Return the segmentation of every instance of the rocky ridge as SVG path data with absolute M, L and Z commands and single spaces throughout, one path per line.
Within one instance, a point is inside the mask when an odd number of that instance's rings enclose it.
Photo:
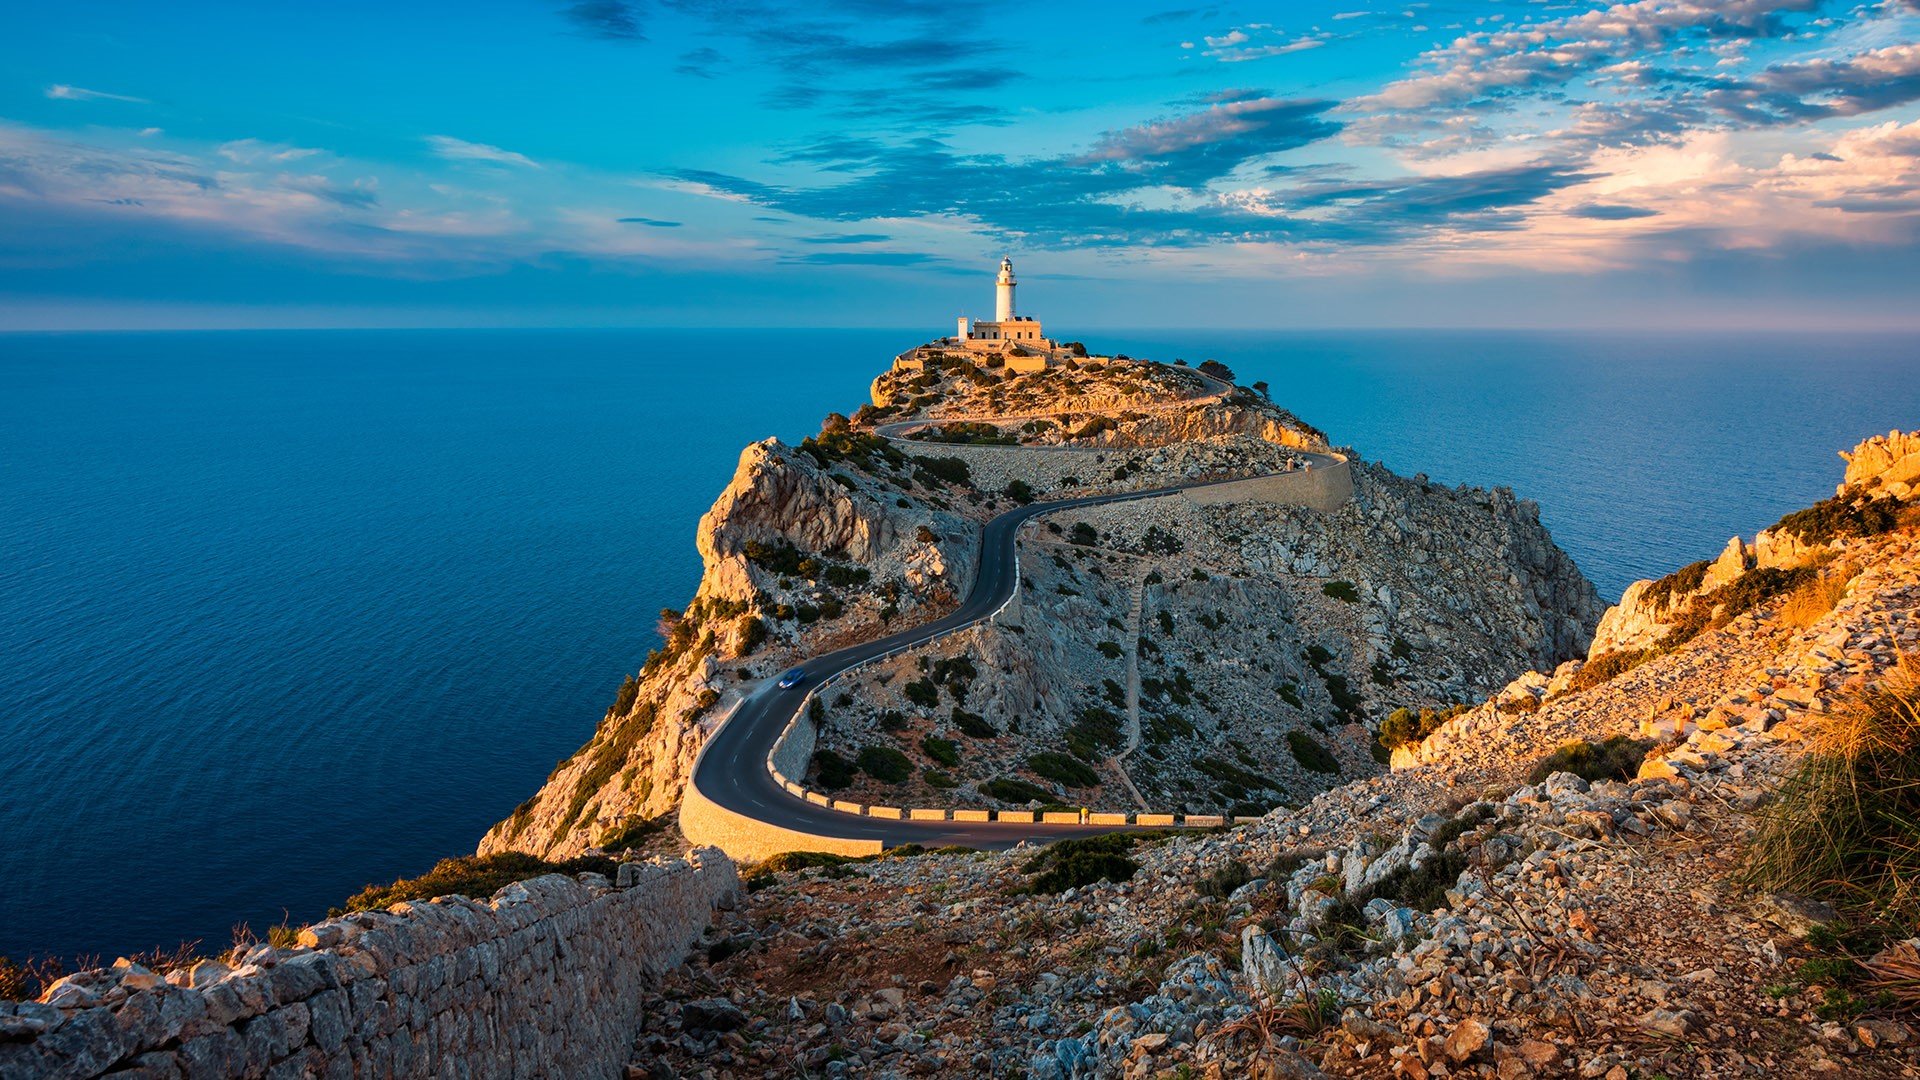
M 829 699 L 822 736 L 825 787 L 896 805 L 1033 805 L 1056 801 L 1116 808 L 1264 811 L 1378 767 L 1367 719 L 1390 708 L 1472 701 L 1522 671 L 1582 652 L 1601 607 L 1588 584 L 1539 524 L 1537 508 L 1503 490 L 1446 489 L 1361 466 L 1353 505 L 1331 515 L 1267 505 L 1197 507 L 1169 498 L 1049 521 L 1023 548 L 1020 616 L 903 658 Z M 706 571 L 687 609 L 662 613 L 663 645 L 628 682 L 589 742 L 553 771 L 541 790 L 485 836 L 480 852 L 518 850 L 553 858 L 660 837 L 704 739 L 741 695 L 802 657 L 939 615 L 967 593 L 983 521 L 1013 502 L 1274 472 L 1297 466 L 1296 448 L 1324 448 L 1324 436 L 1257 393 L 1182 367 L 1120 360 L 1019 375 L 936 359 L 920 370 L 900 368 L 876 379 L 871 403 L 794 448 L 773 439 L 751 446 L 695 537 Z M 1016 781 L 990 794 L 980 786 L 991 777 Z
M 1884 681 L 1920 643 L 1920 533 L 1905 510 L 1897 523 L 1831 538 L 1805 564 L 1846 576 L 1811 609 L 1795 593 L 1774 595 L 1623 672 L 1587 685 L 1577 662 L 1515 681 L 1496 695 L 1508 708 L 1481 707 L 1440 727 L 1397 770 L 1324 791 L 1305 804 L 1214 835 L 1139 841 L 1118 864 L 1062 890 L 1047 884 L 1046 851 L 928 855 L 758 872 L 746 904 L 709 932 L 708 949 L 672 977 L 652 1002 L 629 1076 L 747 1076 L 1304 1077 L 1895 1077 L 1920 1069 L 1920 1044 L 1909 1016 L 1836 990 L 1822 928 L 1836 917 L 1825 904 L 1745 886 L 1737 871 L 1779 783 L 1846 700 Z M 1616 737 L 1641 738 L 1626 778 L 1593 782 L 1539 763 L 1569 741 Z

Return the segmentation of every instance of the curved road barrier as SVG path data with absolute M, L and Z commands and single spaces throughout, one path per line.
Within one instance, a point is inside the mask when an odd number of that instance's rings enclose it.
M 788 689 L 767 685 L 735 704 L 701 749 L 685 791 L 680 816 L 681 829 L 692 843 L 715 846 L 740 859 L 759 859 L 788 850 L 810 850 L 859 855 L 905 844 L 1006 848 L 1025 840 L 1047 841 L 1125 828 L 1124 815 L 1100 814 L 1096 824 L 1084 813 L 998 812 L 922 809 L 870 808 L 808 790 L 801 784 L 817 735 L 807 717 L 809 702 L 837 678 L 993 619 L 1018 597 L 1020 582 L 1016 544 L 1020 528 L 1042 515 L 1065 510 L 1179 495 L 1203 503 L 1258 499 L 1332 509 L 1352 495 L 1350 466 L 1342 455 L 1294 451 L 1310 463 L 1302 470 L 1034 503 L 1002 512 L 984 525 L 977 574 L 966 601 L 955 611 L 932 622 L 795 663 L 807 672 L 806 683 Z M 1174 825 L 1174 815 L 1140 814 L 1132 827 Z M 1200 828 L 1225 824 L 1225 818 L 1187 816 L 1184 824 Z M 1222 489 L 1223 498 L 1208 498 L 1213 489 Z

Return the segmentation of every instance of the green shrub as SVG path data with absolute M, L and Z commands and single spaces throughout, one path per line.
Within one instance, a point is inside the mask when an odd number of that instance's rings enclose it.
M 1633 779 L 1652 744 L 1632 739 L 1622 735 L 1615 735 L 1598 744 L 1583 740 L 1569 742 L 1539 761 L 1528 774 L 1527 783 L 1539 784 L 1555 773 L 1562 772 L 1572 773 L 1590 782 Z
M 1866 499 L 1853 489 L 1807 508 L 1784 516 L 1770 531 L 1791 533 L 1808 544 L 1824 544 L 1836 538 L 1876 535 L 1890 531 L 1899 525 L 1900 502 L 1888 497 Z
M 848 787 L 852 782 L 856 774 L 855 766 L 839 754 L 829 749 L 822 749 L 815 752 L 813 764 L 818 785 L 827 790 L 839 790 Z
M 1303 703 L 1298 694 L 1298 687 L 1292 682 L 1281 684 L 1277 691 L 1282 700 L 1295 709 L 1303 709 Z
M 853 587 L 867 583 L 871 577 L 871 571 L 865 568 L 836 564 L 829 564 L 821 571 L 821 579 L 830 585 L 841 588 Z
M 950 717 L 953 724 L 964 734 L 971 738 L 996 738 L 999 733 L 998 729 L 986 721 L 983 716 L 966 712 L 955 705 Z
M 971 482 L 969 466 L 965 460 L 955 457 L 916 457 L 911 459 L 916 466 L 915 479 L 924 486 L 932 486 L 923 477 L 930 477 L 938 481 L 961 486 L 967 485 Z
M 1037 801 L 1044 802 L 1052 798 L 1051 792 L 1027 781 L 1008 778 L 999 778 L 979 784 L 978 789 L 982 794 L 999 801 L 1016 804 L 1025 804 Z
M 1343 580 L 1329 582 L 1323 585 L 1323 594 L 1331 598 L 1348 603 L 1357 603 L 1360 599 L 1358 587 L 1354 582 Z
M 1655 658 L 1657 654 L 1652 650 L 1613 650 L 1592 658 L 1569 680 L 1567 692 L 1572 693 L 1583 691 L 1602 684 Z
M 756 875 L 795 871 L 816 867 L 831 867 L 844 865 L 857 861 L 846 856 L 824 852 L 792 851 L 773 855 L 755 867 Z
M 1289 750 L 1300 765 L 1307 770 L 1320 773 L 1338 774 L 1342 771 L 1338 759 L 1312 736 L 1300 731 L 1290 731 L 1285 734 Z
M 891 747 L 870 745 L 862 748 L 857 756 L 855 763 L 859 769 L 876 779 L 888 783 L 900 783 L 913 775 L 914 768 L 909 758 L 899 750 Z
M 614 853 L 629 850 L 642 845 L 651 838 L 662 833 L 672 825 L 674 819 L 670 814 L 649 818 L 634 815 L 607 831 L 596 841 L 595 846 Z
M 1030 756 L 1027 760 L 1027 765 L 1035 774 L 1071 787 L 1088 787 L 1098 785 L 1098 775 L 1093 769 L 1070 755 L 1051 752 L 1044 752 Z
M 1022 480 L 1016 479 L 1009 482 L 1004 491 L 1006 497 L 1015 502 L 1023 505 L 1032 502 L 1035 497 L 1035 493 L 1031 486 Z
M 1081 888 L 1105 880 L 1118 883 L 1130 880 L 1138 869 L 1138 864 L 1127 855 L 1138 839 L 1137 834 L 1111 833 L 1102 835 L 1061 840 L 1050 845 L 1022 867 L 1023 872 L 1036 875 L 1027 885 L 1027 890 L 1037 894 L 1059 894 L 1071 888 Z
M 1069 528 L 1068 539 L 1070 543 L 1082 546 L 1094 546 L 1098 541 L 1098 534 L 1092 525 L 1086 522 L 1077 522 Z
M 1124 656 L 1124 649 L 1116 642 L 1104 640 L 1097 643 L 1097 649 L 1106 659 L 1116 660 Z
M 920 745 L 922 750 L 933 760 L 950 768 L 959 766 L 960 757 L 957 743 L 951 740 L 941 739 L 930 735 L 922 738 Z
M 943 790 L 957 788 L 957 782 L 952 776 L 941 770 L 928 767 L 921 769 L 922 779 L 931 787 Z
M 904 713 L 898 710 L 889 709 L 881 713 L 878 718 L 878 725 L 884 732 L 895 733 L 905 730 L 908 725 L 907 719 Z
M 1439 711 L 1424 707 L 1416 714 L 1405 708 L 1396 709 L 1382 722 L 1378 735 L 1379 742 L 1389 749 L 1424 739 L 1450 720 L 1471 710 L 1474 706 L 1463 704 Z
M 743 656 L 751 653 L 763 643 L 768 636 L 768 630 L 763 620 L 754 614 L 741 615 L 737 624 L 737 634 L 739 641 L 739 654 Z
M 637 697 L 640 684 L 638 679 L 629 674 L 624 680 L 617 694 L 615 703 L 612 709 L 611 716 L 624 716 L 630 711 Z
M 336 915 L 354 911 L 381 910 L 401 901 L 421 900 L 448 895 L 462 895 L 474 899 L 485 899 L 501 888 L 514 882 L 552 873 L 573 874 L 595 872 L 611 877 L 617 874 L 617 861 L 603 856 L 584 856 L 560 862 L 550 862 L 518 851 L 444 859 L 426 874 L 413 879 L 400 879 L 387 886 L 369 885 L 330 913 Z
M 1683 567 L 1654 581 L 1642 595 L 1642 603 L 1652 610 L 1665 611 L 1671 606 L 1675 597 L 1691 594 L 1700 587 L 1711 564 L 1706 561 L 1699 561 Z
M 1074 721 L 1064 732 L 1067 747 L 1074 756 L 1090 762 L 1098 760 L 1105 755 L 1104 751 L 1117 749 L 1124 745 L 1125 737 L 1121 720 L 1113 711 L 1099 706 L 1088 706 L 1079 710 Z
M 748 541 L 742 550 L 750 562 L 774 573 L 786 576 L 802 576 L 803 555 L 790 543 L 770 544 L 759 541 Z
M 1216 379 L 1230 384 L 1235 382 L 1235 375 L 1228 366 L 1216 360 L 1208 359 L 1198 365 L 1197 370 Z
M 935 707 L 938 703 L 938 689 L 930 679 L 923 679 L 907 683 L 902 686 L 902 692 L 909 702 L 927 708 Z

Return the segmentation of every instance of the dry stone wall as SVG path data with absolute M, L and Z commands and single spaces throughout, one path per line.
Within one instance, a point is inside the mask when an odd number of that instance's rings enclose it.
M 304 930 L 296 950 L 257 946 L 234 967 L 208 960 L 164 977 L 127 963 L 63 979 L 37 1002 L 0 1002 L 0 1080 L 216 1078 L 465 1078 L 475 1080 L 539 1077 L 611 1078 L 622 1074 L 637 1034 L 646 983 L 679 963 L 718 909 L 738 903 L 741 885 L 734 864 L 717 849 L 701 849 L 683 860 L 625 864 L 615 884 L 598 875 L 550 875 L 508 885 L 487 901 L 448 897 L 328 920 Z

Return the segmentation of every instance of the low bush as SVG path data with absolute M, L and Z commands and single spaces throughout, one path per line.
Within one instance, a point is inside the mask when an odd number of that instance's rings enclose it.
M 951 714 L 951 720 L 961 733 L 971 738 L 996 738 L 1000 731 L 978 714 L 969 713 L 955 706 Z
M 829 749 L 820 749 L 814 756 L 813 765 L 817 783 L 826 790 L 839 790 L 848 787 L 857 773 L 853 764 L 837 753 Z
M 1382 722 L 1378 735 L 1379 741 L 1390 749 L 1425 739 L 1448 721 L 1472 709 L 1471 705 L 1458 705 L 1439 711 L 1424 707 L 1416 714 L 1405 708 L 1396 709 Z
M 855 762 L 859 769 L 877 780 L 888 783 L 898 783 L 906 780 L 914 774 L 914 768 L 910 759 L 900 750 L 890 747 L 871 745 L 861 748 Z
M 1098 785 L 1098 775 L 1092 768 L 1070 755 L 1053 752 L 1044 752 L 1032 755 L 1027 760 L 1027 765 L 1035 774 L 1070 787 L 1089 787 Z
M 1017 804 L 1026 804 L 1038 801 L 1045 802 L 1052 798 L 1051 792 L 1030 782 L 1008 778 L 999 778 L 978 785 L 978 790 L 987 797 L 1003 802 Z
M 1339 762 L 1332 753 L 1311 736 L 1299 731 L 1290 731 L 1285 734 L 1289 750 L 1300 765 L 1307 770 L 1318 773 L 1339 774 L 1342 770 Z
M 952 776 L 941 770 L 928 767 L 921 769 L 922 779 L 931 787 L 943 790 L 957 788 L 957 782 Z
M 1892 498 L 1863 499 L 1856 491 L 1849 491 L 1785 516 L 1771 528 L 1772 533 L 1788 532 L 1809 544 L 1824 544 L 1836 538 L 1875 535 L 1893 530 L 1899 525 L 1900 503 Z
M 1068 889 L 1088 886 L 1104 880 L 1118 883 L 1131 880 L 1139 865 L 1127 854 L 1140 839 L 1139 834 L 1109 833 L 1101 835 L 1057 841 L 1044 849 L 1022 867 L 1022 871 L 1036 876 L 1026 885 L 1026 891 L 1038 894 L 1058 894 Z
M 1323 594 L 1331 598 L 1348 603 L 1358 603 L 1360 599 L 1358 587 L 1354 582 L 1341 580 L 1327 582 L 1323 587 Z
M 1615 650 L 1603 653 L 1589 660 L 1569 680 L 1567 693 L 1576 693 L 1600 685 L 1645 663 L 1657 655 L 1651 650 Z
M 1114 711 L 1098 706 L 1088 706 L 1079 710 L 1074 721 L 1064 732 L 1068 750 L 1076 757 L 1089 762 L 1099 760 L 1110 750 L 1116 750 L 1126 743 L 1121 718 Z
M 938 703 L 938 689 L 930 679 L 922 679 L 902 685 L 902 692 L 909 702 L 927 708 L 935 707 Z
M 1022 480 L 1016 479 L 1009 482 L 1004 490 L 1006 497 L 1015 502 L 1023 505 L 1032 502 L 1035 497 L 1035 493 L 1031 486 Z
M 1070 543 L 1082 546 L 1094 546 L 1098 540 L 1097 532 L 1091 524 L 1084 522 L 1077 522 L 1069 528 L 1068 539 Z
M 1565 772 L 1574 774 L 1590 782 L 1633 779 L 1652 744 L 1616 734 L 1597 744 L 1584 740 L 1568 742 L 1538 762 L 1528 774 L 1527 784 L 1539 784 L 1555 773 Z
M 920 745 L 929 758 L 950 768 L 958 767 L 960 759 L 958 744 L 952 740 L 942 739 L 930 735 L 922 738 Z
M 348 898 L 343 906 L 330 910 L 330 916 L 359 911 L 381 910 L 403 901 L 431 899 L 438 896 L 461 895 L 476 899 L 485 899 L 501 888 L 514 882 L 551 873 L 572 874 L 595 872 L 611 877 L 617 874 L 617 861 L 603 856 L 584 856 L 560 862 L 550 862 L 519 851 L 444 859 L 426 874 L 415 878 L 398 880 L 387 886 L 370 885 Z
M 963 486 L 970 483 L 970 470 L 966 461 L 956 457 L 913 457 L 913 461 L 916 466 L 915 479 L 924 486 L 934 486 L 925 478 L 929 477 L 940 482 Z

